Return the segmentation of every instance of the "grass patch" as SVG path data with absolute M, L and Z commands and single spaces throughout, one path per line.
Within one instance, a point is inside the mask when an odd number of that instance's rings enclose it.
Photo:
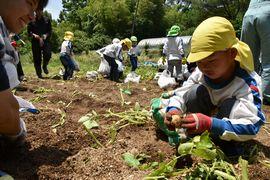
M 87 71 L 97 71 L 98 68 L 100 63 L 100 58 L 98 54 L 94 51 L 90 51 L 89 54 L 82 54 L 76 55 L 74 56 L 76 61 L 78 62 L 80 67 L 80 71 L 76 74 L 81 77 L 84 77 Z M 36 76 L 33 61 L 32 53 L 27 53 L 29 54 L 22 55 L 21 58 L 21 62 L 23 67 L 24 73 L 28 76 Z M 49 63 L 48 68 L 50 74 L 48 75 L 53 76 L 58 75 L 59 73 L 60 68 L 64 68 L 63 67 L 60 61 L 59 54 L 52 54 L 52 57 Z M 144 66 L 140 66 L 136 71 L 137 74 L 141 75 L 141 79 L 144 80 L 149 80 L 153 79 L 154 76 L 157 71 L 157 67 Z M 126 54 L 127 53 L 124 53 L 125 61 L 124 59 L 125 69 L 124 74 L 126 75 L 131 71 L 131 67 L 129 59 Z M 157 59 L 149 59 L 149 57 L 145 56 L 140 56 L 139 59 L 139 63 L 143 64 L 143 61 L 157 61 Z

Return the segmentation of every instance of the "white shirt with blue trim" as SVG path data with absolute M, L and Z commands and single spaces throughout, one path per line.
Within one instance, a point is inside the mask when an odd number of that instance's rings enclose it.
M 240 141 L 244 141 L 249 140 L 255 138 L 261 126 L 265 123 L 266 119 L 262 111 L 262 96 L 260 87 L 261 85 L 261 78 L 254 72 L 249 73 L 245 70 L 239 67 L 236 71 L 234 79 L 229 83 L 222 87 L 215 86 L 211 84 L 198 68 L 193 72 L 189 78 L 183 85 L 183 86 L 175 90 L 175 95 L 171 97 L 169 103 L 168 107 L 176 107 L 180 109 L 184 113 L 186 112 L 186 108 L 185 104 L 184 95 L 194 84 L 200 84 L 204 85 L 207 89 L 209 93 L 212 104 L 216 106 L 220 104 L 226 99 L 234 97 L 236 100 L 234 105 L 232 108 L 229 118 L 220 119 L 213 117 L 212 120 L 212 126 L 210 132 L 214 135 L 219 136 L 221 139 L 229 141 L 231 140 Z

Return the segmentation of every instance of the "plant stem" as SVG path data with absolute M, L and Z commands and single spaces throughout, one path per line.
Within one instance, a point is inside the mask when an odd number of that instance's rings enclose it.
M 94 140 L 100 147 L 104 147 L 98 140 L 91 131 L 84 126 L 84 127 L 87 132 Z

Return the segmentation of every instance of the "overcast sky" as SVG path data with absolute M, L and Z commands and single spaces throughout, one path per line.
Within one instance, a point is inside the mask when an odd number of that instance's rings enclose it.
M 58 19 L 60 12 L 62 9 L 62 0 L 49 0 L 49 2 L 46 8 L 44 9 L 47 11 L 52 14 L 52 18 L 56 20 L 57 19 Z

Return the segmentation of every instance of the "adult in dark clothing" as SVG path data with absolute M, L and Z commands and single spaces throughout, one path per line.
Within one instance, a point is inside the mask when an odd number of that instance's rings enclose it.
M 39 78 L 43 78 L 42 73 L 42 69 L 44 73 L 47 74 L 49 73 L 47 67 L 48 64 L 51 57 L 51 47 L 49 41 L 51 34 L 52 30 L 51 26 L 51 22 L 49 18 L 43 16 L 43 12 L 44 11 L 40 10 L 36 12 L 36 14 L 35 21 L 32 22 L 28 24 L 28 33 L 31 38 L 32 36 L 32 42 L 31 40 L 32 45 L 32 49 L 34 64 L 34 68 L 35 66 L 36 73 Z M 42 68 L 41 70 L 42 57 L 43 57 L 43 61 Z

